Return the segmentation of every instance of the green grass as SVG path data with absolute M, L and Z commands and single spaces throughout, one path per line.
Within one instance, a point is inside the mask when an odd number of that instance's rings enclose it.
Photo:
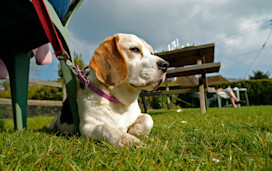
M 28 119 L 28 127 L 27 131 L 13 132 L 13 121 L 9 119 L 0 119 L 0 170 L 41 170 L 89 170 L 93 169 L 120 170 L 207 170 L 272 170 L 272 106 L 254 106 L 256 107 L 228 108 L 209 108 L 206 115 L 200 114 L 200 109 L 184 109 L 184 113 L 177 113 L 176 110 L 161 110 L 151 111 L 155 124 L 153 129 L 148 139 L 141 139 L 146 144 L 137 148 L 123 148 L 119 149 L 107 143 L 90 140 L 86 140 L 75 136 L 71 137 L 60 136 L 47 132 L 46 128 L 50 123 L 53 117 L 36 117 Z

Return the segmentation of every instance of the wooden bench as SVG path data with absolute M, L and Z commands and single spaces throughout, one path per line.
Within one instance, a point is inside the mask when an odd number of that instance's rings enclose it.
M 199 83 L 198 88 L 180 89 L 170 90 L 169 88 L 167 78 L 165 82 L 165 86 L 166 90 L 161 90 L 149 92 L 142 91 L 140 95 L 143 101 L 145 112 L 147 112 L 147 103 L 145 99 L 145 95 L 146 96 L 167 95 L 167 105 L 169 110 L 170 106 L 170 99 L 168 95 L 172 94 L 176 94 L 189 93 L 199 91 L 200 97 L 200 103 L 201 113 L 206 113 L 206 107 L 207 109 L 206 101 L 206 97 L 205 90 L 208 86 L 206 75 L 208 73 L 212 73 L 219 72 L 220 66 L 220 62 L 214 63 L 214 43 L 210 44 L 196 46 L 192 46 L 165 52 L 156 53 L 156 55 L 161 57 L 169 62 L 170 64 L 166 77 L 169 78 L 183 76 L 195 75 L 199 75 Z

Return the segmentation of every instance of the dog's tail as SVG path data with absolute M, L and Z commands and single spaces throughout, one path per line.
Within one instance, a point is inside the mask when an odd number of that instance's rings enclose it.
M 58 130 L 57 127 L 57 123 L 60 113 L 53 119 L 53 120 L 49 126 L 48 127 L 49 130 L 55 132 Z

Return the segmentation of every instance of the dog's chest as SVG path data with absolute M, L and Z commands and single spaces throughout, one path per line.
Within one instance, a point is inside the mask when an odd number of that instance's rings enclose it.
M 95 125 L 100 124 L 104 124 L 111 125 L 117 128 L 121 129 L 125 131 L 132 125 L 140 114 L 141 112 L 139 107 L 137 101 L 129 106 L 125 106 L 125 105 L 107 101 L 106 99 L 100 99 L 98 103 L 92 99 L 77 99 L 78 103 L 80 120 L 84 124 L 93 124 Z

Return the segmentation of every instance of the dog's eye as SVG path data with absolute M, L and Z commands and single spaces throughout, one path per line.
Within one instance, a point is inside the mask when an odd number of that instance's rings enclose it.
M 140 52 L 139 48 L 135 47 L 133 47 L 129 49 L 131 50 L 131 51 L 139 53 Z

